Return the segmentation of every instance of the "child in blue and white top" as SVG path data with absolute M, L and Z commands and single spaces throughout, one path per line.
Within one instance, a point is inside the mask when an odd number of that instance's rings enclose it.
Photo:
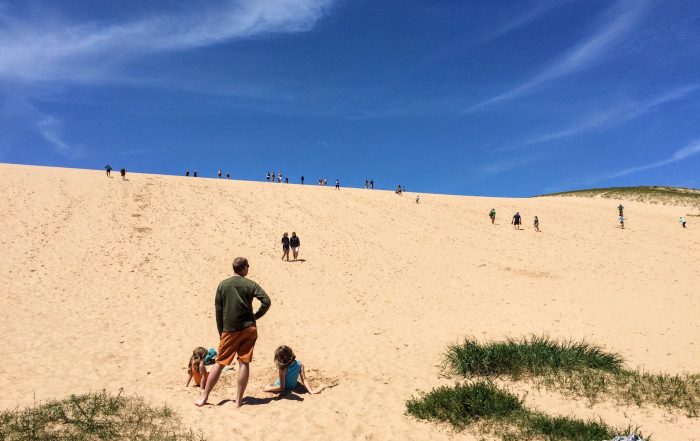
M 290 347 L 283 345 L 276 349 L 274 359 L 276 365 L 279 371 L 279 378 L 271 385 L 265 386 L 264 391 L 279 393 L 295 388 L 297 384 L 300 380 L 309 393 L 314 394 L 320 393 L 320 390 L 314 390 L 310 385 L 306 376 L 303 364 L 298 360 Z

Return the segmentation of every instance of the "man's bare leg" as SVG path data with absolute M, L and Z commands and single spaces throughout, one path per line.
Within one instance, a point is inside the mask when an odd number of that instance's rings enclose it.
M 209 373 L 208 377 L 206 381 L 206 386 L 204 390 L 201 398 L 195 404 L 199 407 L 204 406 L 207 402 L 210 393 L 218 381 L 220 375 L 223 369 L 223 366 L 219 364 L 215 364 Z
M 247 386 L 248 381 L 249 377 L 249 363 L 243 362 L 239 360 L 239 369 L 237 385 L 237 393 L 236 408 L 239 408 L 241 406 L 244 393 Z

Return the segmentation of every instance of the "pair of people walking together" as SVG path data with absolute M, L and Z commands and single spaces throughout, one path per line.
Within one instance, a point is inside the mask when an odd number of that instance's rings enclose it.
M 293 255 L 293 259 L 295 262 L 298 258 L 300 244 L 300 240 L 294 231 L 291 237 L 288 236 L 288 233 L 284 232 L 283 236 L 281 241 L 283 254 L 281 259 L 289 261 L 289 253 L 291 248 Z

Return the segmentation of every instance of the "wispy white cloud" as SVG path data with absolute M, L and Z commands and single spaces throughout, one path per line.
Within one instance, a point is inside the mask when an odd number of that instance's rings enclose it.
M 37 125 L 39 132 L 44 139 L 50 143 L 59 154 L 69 158 L 74 158 L 82 155 L 84 149 L 80 146 L 70 144 L 63 139 L 63 122 L 53 116 L 46 116 L 39 121 Z
M 504 148 L 499 149 L 496 151 L 505 151 L 550 141 L 572 137 L 584 133 L 605 130 L 628 122 L 641 117 L 653 111 L 664 104 L 684 98 L 700 88 L 700 84 L 694 84 L 678 88 L 645 101 L 627 101 L 590 116 L 564 129 L 542 134 Z
M 523 13 L 513 18 L 497 29 L 477 41 L 480 43 L 485 43 L 501 37 L 522 27 L 534 22 L 555 8 L 564 5 L 572 0 L 542 0 L 538 1 Z
M 689 143 L 681 149 L 677 150 L 670 156 L 664 159 L 649 163 L 620 169 L 602 174 L 585 176 L 564 181 L 557 185 L 543 189 L 544 193 L 550 193 L 575 188 L 584 188 L 592 186 L 602 182 L 635 174 L 642 172 L 667 166 L 690 158 L 700 154 L 700 137 Z
M 134 58 L 149 54 L 183 50 L 272 33 L 302 32 L 310 30 L 326 13 L 333 0 L 232 0 L 203 7 L 198 3 L 188 10 L 140 18 L 116 24 L 102 23 L 58 23 L 54 21 L 29 23 L 2 16 L 3 25 L 0 29 L 0 46 L 2 53 L 0 60 L 0 79 L 18 80 L 27 82 L 56 80 L 79 81 L 102 81 L 116 67 Z
M 597 181 L 607 180 L 621 177 L 665 166 L 681 161 L 696 155 L 700 154 L 700 139 L 696 139 L 684 147 L 678 150 L 666 159 L 643 165 L 626 168 L 598 177 Z
M 537 74 L 519 85 L 507 91 L 469 107 L 465 112 L 471 112 L 486 106 L 520 97 L 529 93 L 534 89 L 548 82 L 586 68 L 605 56 L 640 20 L 646 8 L 646 1 L 640 0 L 620 0 L 608 12 L 607 20 L 600 30 L 568 51 Z
M 538 159 L 535 157 L 515 157 L 502 160 L 503 161 L 487 164 L 478 170 L 478 174 L 485 176 L 497 175 L 526 165 L 534 162 Z

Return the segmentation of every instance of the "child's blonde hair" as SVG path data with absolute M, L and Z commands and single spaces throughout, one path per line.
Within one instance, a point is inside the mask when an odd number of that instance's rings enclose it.
M 193 350 L 193 351 L 192 355 L 188 363 L 188 369 L 190 369 L 192 365 L 198 366 L 200 362 L 204 361 L 208 351 L 203 347 L 198 347 Z
M 275 363 L 279 370 L 281 370 L 289 366 L 293 362 L 295 361 L 295 355 L 292 349 L 286 345 L 282 345 L 277 348 L 274 355 L 274 359 Z

